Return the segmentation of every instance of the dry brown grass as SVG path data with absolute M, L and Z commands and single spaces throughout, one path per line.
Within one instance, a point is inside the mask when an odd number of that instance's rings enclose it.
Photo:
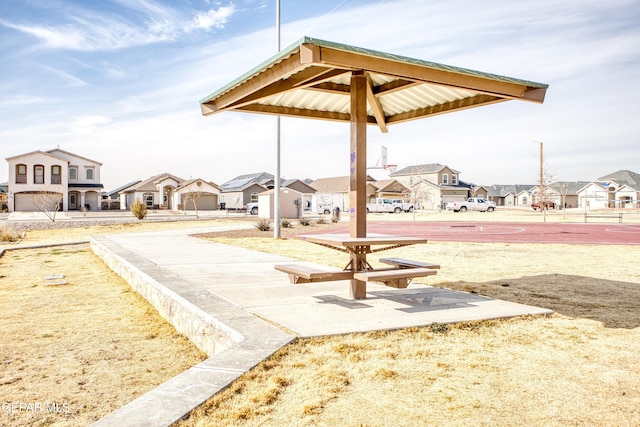
M 318 425 L 379 426 L 558 425 L 639 426 L 640 416 L 640 276 L 637 264 L 640 248 L 634 246 L 555 245 L 455 243 L 433 243 L 394 250 L 393 255 L 441 263 L 439 274 L 422 282 L 549 308 L 559 313 L 549 318 L 521 318 L 415 328 L 392 332 L 378 332 L 298 341 L 267 360 L 197 410 L 179 426 L 235 425 L 240 426 Z M 265 236 L 240 239 L 236 232 L 233 237 L 208 235 L 217 241 L 342 267 L 335 251 L 292 239 L 275 240 Z M 273 392 L 272 378 L 280 378 L 277 393 Z M 263 395 L 274 396 L 266 404 Z
M 594 425 L 639 426 L 640 411 L 640 271 L 636 268 L 640 248 L 616 246 L 431 243 L 424 246 L 399 249 L 392 254 L 441 263 L 440 274 L 423 282 L 551 308 L 561 313 L 547 318 L 523 318 L 381 332 L 302 340 L 281 350 L 214 397 L 180 425 L 219 426 L 343 425 L 347 426 L 484 425 Z M 84 425 L 134 398 L 168 373 L 150 367 L 155 355 L 163 367 L 181 354 L 168 344 L 152 347 L 168 337 L 187 346 L 169 325 L 165 333 L 152 332 L 165 321 L 153 318 L 153 311 L 89 251 L 73 249 L 41 249 L 6 253 L 0 262 L 0 324 L 2 328 L 0 401 L 73 401 L 74 415 L 49 419 L 41 415 L 22 424 Z M 215 240 L 343 267 L 335 251 L 291 239 L 273 240 L 271 232 L 249 231 L 218 236 Z M 91 234 L 119 231 L 114 228 L 90 230 L 30 232 L 20 245 L 73 241 Z M 44 273 L 64 272 L 71 285 L 42 287 Z M 120 231 L 143 231 L 178 225 L 169 223 L 126 226 Z M 89 323 L 102 311 L 113 322 L 96 331 Z M 334 225 L 285 228 L 282 234 L 317 231 Z M 140 326 L 140 335 L 128 342 L 125 332 Z M 19 262 L 34 268 L 38 273 L 23 274 Z M 1 412 L 0 425 L 15 423 Z M 54 327 L 53 319 L 61 319 L 61 327 Z M 143 348 L 129 347 L 138 342 Z M 194 228 L 193 222 L 181 226 Z M 259 237 L 239 238 L 251 234 Z
M 15 426 L 50 425 L 81 426 L 88 425 L 204 359 L 205 355 L 163 319 L 151 306 L 105 265 L 84 245 L 7 252 L 0 260 L 0 325 L 2 332 L 2 344 L 0 348 L 0 402 L 3 406 L 0 416 L 0 425 Z M 44 275 L 64 274 L 67 285 L 46 286 Z M 59 404 L 59 413 L 46 412 L 46 402 Z M 13 410 L 9 408 L 10 404 L 32 406 Z

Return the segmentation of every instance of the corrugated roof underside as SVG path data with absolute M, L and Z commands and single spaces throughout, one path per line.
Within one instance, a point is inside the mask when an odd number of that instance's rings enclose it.
M 434 84 L 422 83 L 397 91 L 393 91 L 377 97 L 387 117 L 420 109 L 453 102 L 477 96 L 479 92 Z M 349 114 L 350 108 L 350 96 L 348 92 L 340 93 L 332 93 L 316 90 L 311 88 L 290 91 L 262 99 L 258 104 L 273 106 L 291 107 L 309 110 Z M 379 74 L 370 74 L 374 87 L 382 86 L 397 79 L 393 77 Z M 327 82 L 343 85 L 349 85 L 349 77 L 348 73 L 330 80 Z M 373 112 L 369 107 L 367 111 L 368 116 L 373 116 Z

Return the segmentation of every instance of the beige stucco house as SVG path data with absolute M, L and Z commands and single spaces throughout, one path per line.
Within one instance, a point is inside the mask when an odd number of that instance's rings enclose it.
M 40 211 L 46 204 L 46 209 L 50 210 L 58 203 L 61 211 L 76 210 L 101 210 L 100 202 L 103 186 L 100 182 L 100 169 L 102 163 L 59 149 L 53 149 L 46 151 L 35 151 L 7 158 L 9 169 L 9 176 L 7 196 L 7 203 L 9 212 L 18 211 Z
M 410 202 L 415 203 L 417 207 L 424 209 L 436 209 L 445 205 L 450 202 L 464 200 L 471 196 L 476 197 L 487 197 L 487 191 L 482 187 L 475 187 L 469 184 L 461 182 L 459 178 L 460 172 L 449 167 L 438 163 L 417 165 L 407 167 L 390 174 L 390 178 L 395 179 L 410 189 Z
M 181 182 L 175 189 L 173 193 L 174 200 L 173 205 L 180 210 L 217 210 L 219 207 L 219 201 L 220 189 L 215 183 L 206 181 L 202 179 L 191 179 Z
M 130 210 L 131 204 L 138 200 L 143 202 L 151 209 L 178 209 L 174 204 L 174 192 L 179 185 L 185 180 L 169 173 L 158 174 L 123 189 L 119 192 L 120 196 L 120 205 L 121 209 Z

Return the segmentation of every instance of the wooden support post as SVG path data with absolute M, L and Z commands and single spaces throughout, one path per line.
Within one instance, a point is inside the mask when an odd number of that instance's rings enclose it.
M 350 237 L 366 237 L 366 145 L 367 141 L 366 134 L 367 116 L 366 112 L 367 102 L 367 77 L 363 71 L 353 71 L 351 77 L 350 110 L 350 206 L 349 214 L 350 228 Z M 366 299 L 366 282 L 358 280 L 351 280 L 350 295 L 352 299 Z M 354 272 L 361 271 L 362 267 L 366 265 L 366 254 L 359 251 L 354 251 L 351 256 L 351 262 Z

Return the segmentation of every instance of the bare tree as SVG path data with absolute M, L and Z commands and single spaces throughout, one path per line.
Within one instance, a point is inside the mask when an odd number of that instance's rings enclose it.
M 32 199 L 39 211 L 44 213 L 52 222 L 55 222 L 55 218 L 57 213 L 60 209 L 62 203 L 63 197 L 61 193 L 50 191 L 40 191 L 33 194 Z
M 199 218 L 199 215 L 197 205 L 197 200 L 201 197 L 202 193 L 203 182 L 200 180 L 198 180 L 190 184 L 188 188 L 189 192 L 183 196 L 184 205 L 185 209 L 188 202 L 192 202 L 195 210 L 196 218 Z
M 550 204 L 549 193 L 550 186 L 553 181 L 554 176 L 547 164 L 546 160 L 543 157 L 543 143 L 540 142 L 539 176 L 538 201 L 539 208 L 543 216 L 543 222 L 546 222 L 546 216 L 547 210 Z
M 563 211 L 563 217 L 567 216 L 565 210 L 566 206 L 566 199 L 569 188 L 569 183 L 567 182 L 561 182 L 559 186 L 560 191 L 561 195 L 561 208 Z

